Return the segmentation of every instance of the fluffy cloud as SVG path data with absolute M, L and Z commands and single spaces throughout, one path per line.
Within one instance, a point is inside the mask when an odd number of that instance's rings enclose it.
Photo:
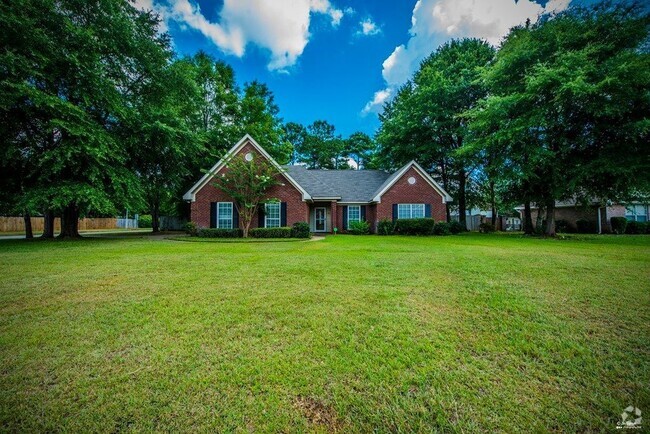
M 212 22 L 204 16 L 197 3 L 193 3 L 188 0 L 173 0 L 164 6 L 153 3 L 153 0 L 136 0 L 136 5 L 156 11 L 167 21 L 174 21 L 184 28 L 192 29 L 200 32 L 224 52 L 239 57 L 244 56 L 247 45 L 254 44 L 270 52 L 269 70 L 283 71 L 295 64 L 311 37 L 309 30 L 312 14 L 320 14 L 328 16 L 333 27 L 339 26 L 345 12 L 336 8 L 327 0 L 225 0 L 217 22 Z
M 396 47 L 390 55 L 383 63 L 382 75 L 387 85 L 387 89 L 394 89 L 408 80 L 423 59 L 441 44 L 452 38 L 472 37 L 484 39 L 495 46 L 511 27 L 522 23 L 529 19 L 534 23 L 542 13 L 557 12 L 567 8 L 571 0 L 549 0 L 544 7 L 530 0 L 418 0 L 412 14 L 412 24 L 409 31 L 410 37 L 407 43 Z M 375 97 L 364 107 L 363 112 L 381 111 L 381 104 L 372 104 L 378 94 L 375 92 Z
M 359 22 L 360 30 L 356 33 L 360 35 L 370 36 L 375 35 L 381 32 L 381 30 L 377 24 L 370 18 L 367 18 Z
M 366 104 L 361 113 L 364 116 L 372 112 L 378 112 L 377 108 L 381 108 L 386 101 L 390 98 L 393 92 L 393 88 L 389 88 L 375 92 L 373 99 Z

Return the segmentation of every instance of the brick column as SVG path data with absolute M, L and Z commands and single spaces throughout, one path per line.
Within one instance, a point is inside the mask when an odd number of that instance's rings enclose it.
M 341 229 L 338 224 L 338 217 L 337 202 L 335 201 L 331 201 L 331 225 L 330 232 L 333 232 L 333 227 L 338 227 L 339 231 Z

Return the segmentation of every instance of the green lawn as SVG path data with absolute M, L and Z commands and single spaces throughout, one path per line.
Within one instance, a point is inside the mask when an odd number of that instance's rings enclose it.
M 625 406 L 634 405 L 650 416 L 650 236 L 607 236 L 565 240 L 526 239 L 518 235 L 469 235 L 425 238 L 337 236 L 314 242 L 238 243 L 163 241 L 143 238 L 40 242 L 0 241 L 0 431 L 97 431 L 302 432 L 420 432 L 441 431 L 474 432 L 613 431 Z

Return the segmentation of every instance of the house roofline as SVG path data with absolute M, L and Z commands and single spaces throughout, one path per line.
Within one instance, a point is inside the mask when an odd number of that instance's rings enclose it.
M 452 201 L 452 197 L 423 169 L 415 160 L 412 160 L 401 168 L 397 173 L 391 182 L 375 195 L 371 202 L 381 203 L 381 196 L 384 194 L 412 167 L 442 196 L 442 203 L 447 203 L 448 201 Z
M 246 143 L 250 142 L 257 151 L 271 162 L 274 167 L 302 194 L 302 201 L 311 200 L 311 196 L 295 180 L 274 160 L 247 132 L 235 145 L 195 184 L 183 195 L 183 200 L 193 202 L 196 200 L 196 195 L 224 166 L 226 161 L 233 156 L 237 154 Z

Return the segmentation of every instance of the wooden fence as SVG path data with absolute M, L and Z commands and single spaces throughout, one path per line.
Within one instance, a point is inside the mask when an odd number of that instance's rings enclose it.
M 79 220 L 79 230 L 110 229 L 114 229 L 118 227 L 116 218 L 84 218 Z M 5 232 L 24 232 L 25 229 L 23 217 L 0 217 L 0 233 Z M 34 232 L 42 232 L 44 227 L 44 217 L 32 217 L 31 220 L 32 228 Z M 60 218 L 55 219 L 54 227 L 56 232 L 60 231 Z

